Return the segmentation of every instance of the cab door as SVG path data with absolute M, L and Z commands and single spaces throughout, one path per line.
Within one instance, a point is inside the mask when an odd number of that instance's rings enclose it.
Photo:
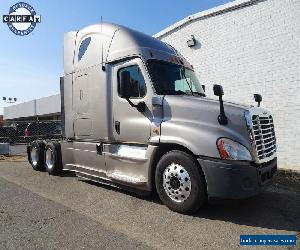
M 112 67 L 112 77 L 113 109 L 113 120 L 112 118 L 113 126 L 113 137 L 115 141 L 120 142 L 136 143 L 141 144 L 146 144 L 150 137 L 151 122 L 152 118 L 151 107 L 151 102 L 152 90 L 149 77 L 145 69 L 145 66 L 140 58 L 135 58 L 135 59 L 117 64 Z M 120 75 L 122 71 L 128 71 L 130 74 L 130 79 L 132 94 L 130 99 L 132 103 L 136 105 L 140 102 L 145 102 L 145 112 L 139 112 L 136 108 L 131 106 L 128 101 L 120 96 Z

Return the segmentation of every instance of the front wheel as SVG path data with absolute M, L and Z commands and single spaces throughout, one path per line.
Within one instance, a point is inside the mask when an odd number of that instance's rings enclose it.
M 175 150 L 167 153 L 161 158 L 157 166 L 155 176 L 155 182 L 157 191 L 160 198 L 165 205 L 172 210 L 180 213 L 189 214 L 196 212 L 200 207 L 204 205 L 207 199 L 205 178 L 202 171 L 192 156 L 182 151 Z

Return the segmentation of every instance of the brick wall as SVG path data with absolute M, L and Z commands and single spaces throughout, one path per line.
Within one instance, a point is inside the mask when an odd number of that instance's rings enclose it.
M 155 35 L 158 38 L 172 45 L 193 64 L 196 72 L 202 83 L 206 85 L 208 95 L 212 96 L 212 85 L 216 83 L 223 85 L 225 94 L 224 99 L 232 101 L 255 105 L 253 98 L 253 93 L 261 93 L 263 97 L 262 106 L 271 110 L 274 116 L 275 128 L 277 136 L 279 168 L 300 169 L 300 0 L 278 0 L 250 1 L 243 0 L 234 2 L 203 12 L 198 13 L 182 20 Z M 189 48 L 186 43 L 192 34 L 198 42 L 194 48 Z

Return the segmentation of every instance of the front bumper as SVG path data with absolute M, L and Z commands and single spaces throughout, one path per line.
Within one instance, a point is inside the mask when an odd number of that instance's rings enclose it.
M 210 159 L 197 158 L 204 172 L 207 184 L 207 193 L 210 198 L 239 199 L 247 198 L 256 195 L 271 184 L 273 176 L 277 170 L 277 158 L 271 161 L 262 165 L 255 166 L 248 162 L 239 162 Z

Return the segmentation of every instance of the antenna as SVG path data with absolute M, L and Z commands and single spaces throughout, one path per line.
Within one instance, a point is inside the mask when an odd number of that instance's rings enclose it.
M 105 65 L 102 63 L 104 63 L 103 52 L 103 38 L 102 40 L 102 45 L 100 46 L 102 46 L 101 50 L 102 50 L 101 54 L 101 58 L 102 64 L 101 62 L 102 66 L 102 70 L 105 71 Z M 103 19 L 101 14 L 101 23 L 100 24 L 101 34 L 102 36 L 102 31 Z

